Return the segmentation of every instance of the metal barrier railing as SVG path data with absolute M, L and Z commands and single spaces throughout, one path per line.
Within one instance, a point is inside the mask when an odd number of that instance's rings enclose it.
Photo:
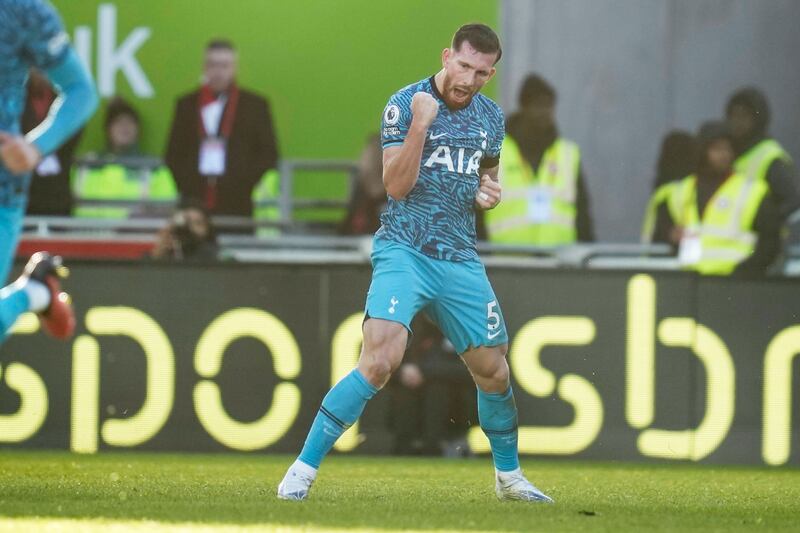
M 509 245 L 479 242 L 478 249 L 486 265 L 526 268 L 646 268 L 660 269 L 677 267 L 669 246 L 620 243 L 579 244 L 565 247 L 544 247 Z M 261 237 L 253 234 L 223 234 L 219 238 L 219 244 L 225 251 L 225 255 L 241 261 L 307 263 L 364 263 L 370 259 L 372 236 L 341 236 L 282 234 Z M 23 224 L 23 238 L 68 241 L 104 238 L 112 240 L 129 238 L 156 239 L 156 233 L 166 224 L 164 219 L 147 218 L 119 220 L 60 217 L 25 217 Z M 251 227 L 258 226 L 250 220 L 237 217 L 220 217 L 214 222 L 223 226 L 227 223 L 240 230 L 246 222 Z
M 355 182 L 358 169 L 357 163 L 351 160 L 329 159 L 284 159 L 279 162 L 280 186 L 279 194 L 274 198 L 259 199 L 257 203 L 259 207 L 278 207 L 279 215 L 278 220 L 254 222 L 247 217 L 218 217 L 215 221 L 222 230 L 247 230 L 257 227 L 276 227 L 286 231 L 302 231 L 309 227 L 325 227 L 326 223 L 318 223 L 296 220 L 293 213 L 298 209 L 340 209 L 345 208 Z M 141 183 L 141 198 L 124 200 L 83 198 L 76 194 L 76 207 L 109 208 L 119 208 L 130 209 L 131 213 L 143 213 L 147 216 L 165 216 L 175 207 L 175 201 L 149 198 L 148 194 L 153 172 L 165 166 L 162 159 L 149 156 L 97 156 L 89 155 L 77 159 L 75 163 L 75 180 L 73 191 L 80 191 L 89 171 L 113 164 L 130 169 L 138 176 Z M 336 173 L 345 172 L 347 176 L 345 199 L 338 199 L 294 196 L 296 175 L 304 170 L 319 173 Z M 54 221 L 54 224 L 62 224 L 62 221 Z
M 279 162 L 280 184 L 280 193 L 278 201 L 281 222 L 284 227 L 290 226 L 294 221 L 294 209 L 299 208 L 343 208 L 347 206 L 347 200 L 337 200 L 313 198 L 294 198 L 294 191 L 295 180 L 297 171 L 332 172 L 348 172 L 347 191 L 345 198 L 349 198 L 357 177 L 358 167 L 357 163 L 350 160 L 328 159 L 286 159 Z

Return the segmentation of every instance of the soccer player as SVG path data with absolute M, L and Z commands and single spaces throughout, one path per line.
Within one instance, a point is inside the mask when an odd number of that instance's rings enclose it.
M 0 283 L 4 283 L 11 268 L 25 211 L 31 172 L 43 158 L 54 151 L 88 120 L 97 105 L 97 96 L 90 78 L 72 47 L 54 8 L 43 0 L 0 0 Z M 30 259 L 21 277 L 0 291 L 0 343 L 22 312 L 32 311 L 38 314 L 44 330 L 58 338 L 68 338 L 74 330 L 75 319 L 68 296 L 60 290 L 60 279 L 65 272 L 60 259 L 39 251 Z M 44 72 L 60 93 L 46 120 L 23 138 L 20 134 L 20 119 L 25 99 L 25 83 L 31 66 Z
M 278 487 L 279 499 L 305 500 L 322 461 L 340 435 L 359 418 L 367 402 L 386 384 L 392 372 L 400 365 L 409 338 L 411 321 L 419 310 L 426 312 L 453 344 L 471 372 L 477 386 L 479 421 L 491 445 L 496 474 L 495 493 L 500 500 L 553 501 L 526 480 L 519 466 L 517 443 L 517 411 L 509 381 L 509 368 L 505 359 L 508 337 L 501 310 L 476 251 L 475 209 L 491 209 L 500 202 L 501 190 L 497 175 L 505 121 L 501 108 L 478 91 L 495 75 L 495 66 L 502 53 L 498 36 L 484 24 L 463 25 L 455 34 L 450 47 L 442 51 L 442 69 L 434 76 L 409 85 L 392 96 L 384 110 L 382 127 L 383 179 L 388 196 L 388 207 L 375 238 L 372 257 L 373 275 L 366 303 L 362 353 L 357 368 L 336 384 L 324 398 L 301 452 Z

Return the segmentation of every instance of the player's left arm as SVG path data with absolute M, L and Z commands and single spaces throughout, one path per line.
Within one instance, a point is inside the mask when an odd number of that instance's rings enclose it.
M 476 208 L 487 210 L 492 209 L 500 203 L 502 194 L 502 189 L 499 176 L 500 166 L 500 154 L 505 134 L 505 123 L 503 114 L 499 107 L 495 106 L 495 130 L 487 147 L 487 153 L 482 160 L 480 165 L 479 172 L 481 179 L 478 191 L 476 195 L 475 204 Z
M 488 210 L 494 208 L 500 203 L 502 194 L 502 188 L 499 179 L 499 164 L 489 168 L 480 168 L 481 180 L 475 201 L 476 207 L 484 210 Z

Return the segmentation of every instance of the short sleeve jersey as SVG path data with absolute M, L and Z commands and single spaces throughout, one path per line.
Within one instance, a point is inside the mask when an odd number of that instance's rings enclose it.
M 439 113 L 427 133 L 423 150 L 418 181 L 403 200 L 388 199 L 388 206 L 381 218 L 382 225 L 375 236 L 405 244 L 427 255 L 443 260 L 464 261 L 477 259 L 475 219 L 475 199 L 480 183 L 481 169 L 497 166 L 504 135 L 504 116 L 500 106 L 479 92 L 465 108 L 454 110 L 448 109 L 432 77 L 405 87 L 392 96 L 384 110 L 382 124 L 382 148 L 403 144 L 412 120 L 411 103 L 413 95 L 420 91 L 432 94 L 439 101 Z
M 69 38 L 55 9 L 45 0 L 0 0 L 0 131 L 18 134 L 20 130 L 19 120 L 24 108 L 25 98 L 25 85 L 30 67 L 36 67 L 42 70 L 47 70 L 58 65 L 68 52 Z M 0 184 L 7 182 L 13 178 L 0 162 Z

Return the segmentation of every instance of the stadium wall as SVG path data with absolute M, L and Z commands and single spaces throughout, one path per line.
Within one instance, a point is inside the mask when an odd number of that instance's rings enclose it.
M 528 72 L 536 71 L 548 78 L 558 90 L 558 121 L 563 135 L 580 143 L 598 236 L 603 240 L 638 240 L 641 220 L 652 186 L 661 138 L 674 127 L 696 131 L 702 121 L 723 117 L 726 100 L 737 87 L 755 85 L 766 91 L 772 110 L 772 132 L 795 158 L 800 157 L 800 76 L 795 51 L 800 49 L 800 32 L 795 31 L 800 15 L 800 3 L 795 0 L 503 0 L 502 23 L 505 46 L 501 84 L 501 100 L 507 113 L 515 109 L 520 85 Z
M 0 441 L 3 447 L 68 449 L 84 453 L 113 450 L 297 452 L 325 391 L 354 365 L 360 349 L 361 312 L 370 274 L 367 265 L 202 265 L 74 263 L 70 286 L 77 296 L 78 334 L 71 343 L 58 343 L 39 333 L 35 318 L 24 316 L 0 351 Z M 520 448 L 524 454 L 594 459 L 688 461 L 773 465 L 800 464 L 800 409 L 796 381 L 800 373 L 799 285 L 778 280 L 745 282 L 695 277 L 687 274 L 637 274 L 609 271 L 562 271 L 492 268 L 489 273 L 503 307 L 512 341 L 509 358 L 520 414 Z M 337 447 L 344 453 L 386 453 L 392 448 L 386 427 L 387 399 L 385 392 L 369 403 L 361 422 L 347 433 Z M 477 428 L 469 436 L 473 450 L 486 451 L 487 443 Z

